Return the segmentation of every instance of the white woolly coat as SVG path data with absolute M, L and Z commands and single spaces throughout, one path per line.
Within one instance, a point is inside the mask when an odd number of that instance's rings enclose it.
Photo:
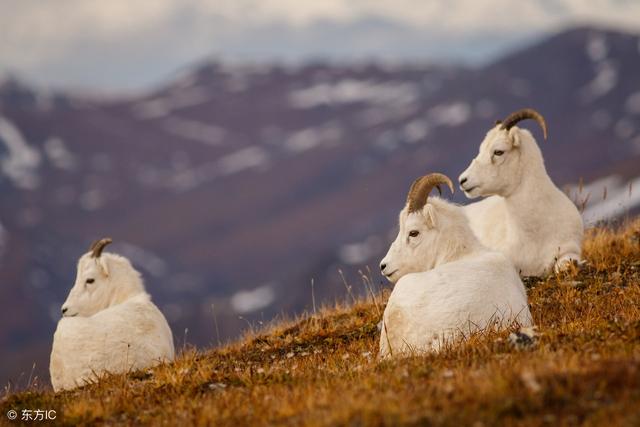
M 521 155 L 520 178 L 511 178 L 517 185 L 509 195 L 494 195 L 463 207 L 471 228 L 480 242 L 487 247 L 504 253 L 512 262 L 519 273 L 524 276 L 542 276 L 554 270 L 560 272 L 570 261 L 581 261 L 581 249 L 584 231 L 582 218 L 576 207 L 566 195 L 556 187 L 547 173 L 541 151 L 529 131 L 517 129 L 521 142 L 520 149 Z
M 518 275 L 509 261 L 503 254 L 482 249 L 457 260 L 443 264 L 425 272 L 407 274 L 398 281 L 390 296 L 384 313 L 380 345 L 380 356 L 385 357 L 440 350 L 443 343 L 452 341 L 472 332 L 490 327 L 509 326 L 514 320 L 523 326 L 530 326 L 532 321 L 527 302 L 526 292 Z
M 89 317 L 64 317 L 59 322 L 54 336 L 50 364 L 51 381 L 55 391 L 74 388 L 95 380 L 99 376 L 105 373 L 120 373 L 154 366 L 162 361 L 171 361 L 174 357 L 173 337 L 165 318 L 158 308 L 152 303 L 148 294 L 140 293 L 119 304 L 112 306 Z
M 580 260 L 583 234 L 582 219 L 576 208 L 570 200 L 552 184 L 539 183 L 545 190 L 532 192 L 527 195 L 523 192 L 506 199 L 500 196 L 492 196 L 464 207 L 471 227 L 481 243 L 508 256 L 519 273 L 524 276 L 542 276 L 554 270 L 559 271 L 562 267 L 562 262 L 569 259 Z

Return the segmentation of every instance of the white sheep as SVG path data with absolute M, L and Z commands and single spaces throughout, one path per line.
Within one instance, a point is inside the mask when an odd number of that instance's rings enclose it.
M 583 221 L 576 207 L 563 192 L 558 189 L 547 174 L 541 152 L 535 140 L 530 132 L 514 125 L 524 119 L 536 119 L 547 138 L 547 129 L 544 118 L 533 109 L 523 109 L 513 113 L 489 131 L 480 146 L 479 153 L 459 178 L 460 187 L 468 198 L 490 196 L 485 199 L 464 207 L 472 229 L 480 241 L 488 247 L 500 251 L 509 257 L 521 275 L 538 276 L 548 274 L 552 269 L 558 272 L 570 265 L 581 261 L 581 248 L 583 236 Z
M 380 265 L 382 273 L 395 285 L 384 312 L 380 342 L 380 357 L 385 357 L 440 350 L 443 345 L 479 330 L 512 326 L 531 326 L 532 322 L 525 290 L 519 276 L 508 259 L 501 253 L 487 249 L 475 238 L 461 207 L 436 197 L 427 199 L 429 192 L 438 184 L 447 184 L 453 192 L 452 183 L 445 175 L 431 174 L 416 180 L 410 190 L 405 207 L 399 215 L 399 233 Z
M 74 388 L 96 380 L 105 373 L 120 373 L 150 367 L 164 361 L 173 361 L 174 349 L 172 333 L 162 313 L 152 302 L 145 290 L 141 276 L 126 258 L 115 254 L 102 252 L 111 239 L 105 238 L 93 244 L 89 252 L 83 255 L 78 262 L 76 281 L 62 309 L 63 318 L 59 322 L 54 335 L 50 363 L 51 382 L 55 391 Z

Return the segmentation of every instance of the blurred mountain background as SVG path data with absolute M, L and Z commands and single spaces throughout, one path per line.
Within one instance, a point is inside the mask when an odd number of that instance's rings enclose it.
M 126 255 L 144 275 L 148 289 L 173 328 L 176 344 L 215 345 L 280 314 L 291 315 L 312 307 L 312 292 L 318 304 L 346 297 L 346 283 L 357 293 L 366 291 L 359 272 L 369 275 L 375 287 L 386 286 L 376 268 L 393 236 L 397 216 L 413 178 L 435 170 L 456 178 L 475 155 L 480 142 L 495 120 L 520 107 L 534 107 L 544 114 L 550 128 L 547 142 L 533 123 L 529 124 L 543 151 L 550 176 L 582 207 L 586 223 L 618 218 L 638 210 L 640 201 L 640 39 L 634 30 L 584 25 L 554 32 L 511 38 L 488 36 L 480 49 L 464 37 L 452 43 L 452 55 L 418 56 L 419 45 L 395 56 L 384 52 L 401 38 L 369 38 L 371 30 L 387 32 L 390 25 L 368 16 L 363 34 L 370 46 L 381 46 L 381 57 L 348 57 L 346 45 L 334 58 L 312 50 L 307 56 L 287 51 L 295 60 L 264 60 L 262 52 L 254 62 L 206 57 L 157 82 L 107 78 L 109 69 L 74 86 L 55 76 L 47 86 L 44 66 L 25 67 L 25 72 L 5 71 L 0 79 L 0 376 L 0 382 L 18 384 L 32 374 L 48 379 L 48 354 L 60 307 L 73 283 L 77 259 L 95 238 L 113 236 L 111 251 Z M 323 27 L 334 45 L 351 36 L 345 23 L 310 24 L 307 42 Z M 344 42 L 356 53 L 352 40 Z M 459 193 L 455 200 L 467 203 Z

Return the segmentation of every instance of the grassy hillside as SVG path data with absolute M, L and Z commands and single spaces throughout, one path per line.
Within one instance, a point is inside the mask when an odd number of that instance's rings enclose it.
M 254 333 L 234 345 L 211 351 L 185 350 L 175 363 L 145 372 L 110 377 L 79 390 L 56 394 L 44 387 L 15 394 L 6 392 L 0 403 L 1 415 L 12 409 L 57 409 L 59 422 L 69 423 L 181 425 L 189 424 L 236 425 L 440 424 L 449 425 L 569 425 L 583 423 L 595 425 L 640 425 L 640 219 L 617 230 L 593 229 L 585 242 L 586 268 L 562 276 L 527 280 L 532 313 L 540 334 L 533 345 L 517 349 L 509 341 L 509 332 L 479 334 L 441 353 L 382 363 L 376 360 L 378 337 L 377 325 L 386 296 L 381 294 L 358 302 L 319 310 L 317 314 L 273 326 L 266 331 Z

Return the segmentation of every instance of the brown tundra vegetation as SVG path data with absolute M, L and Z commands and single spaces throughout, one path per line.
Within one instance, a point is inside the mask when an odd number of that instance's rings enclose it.
M 56 424 L 115 425 L 279 425 L 312 426 L 354 425 L 450 425 L 454 426 L 523 425 L 640 425 L 640 219 L 618 227 L 601 226 L 588 231 L 584 245 L 585 267 L 561 275 L 525 280 L 537 332 L 534 341 L 514 346 L 509 331 L 478 333 L 440 353 L 381 362 L 376 359 L 379 335 L 377 328 L 388 292 L 367 292 L 367 297 L 327 307 L 294 320 L 275 322 L 266 329 L 251 332 L 238 342 L 210 350 L 184 349 L 175 362 L 146 371 L 111 376 L 73 391 L 54 394 L 49 386 L 36 381 L 18 394 L 7 387 L 0 397 L 1 422 L 12 423 L 3 415 L 12 409 L 56 409 Z

